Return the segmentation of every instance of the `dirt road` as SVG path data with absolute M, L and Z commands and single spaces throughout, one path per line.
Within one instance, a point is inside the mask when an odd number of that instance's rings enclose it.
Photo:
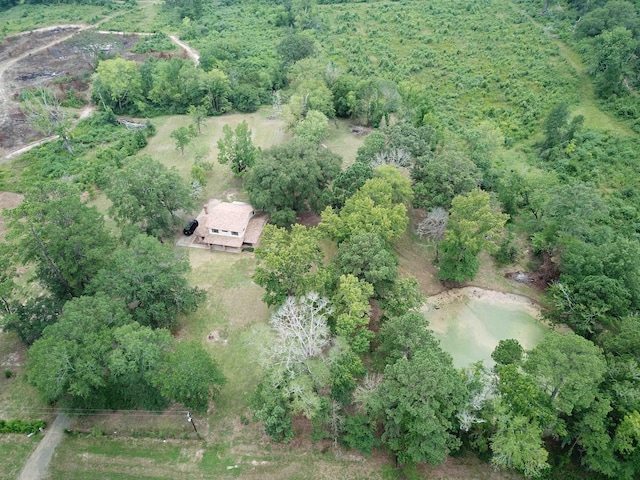
M 7 116 L 11 109 L 11 104 L 16 102 L 10 99 L 12 88 L 5 76 L 8 70 L 19 62 L 29 57 L 63 42 L 83 31 L 94 28 L 113 17 L 112 15 L 94 24 L 87 25 L 81 24 L 57 25 L 20 33 L 15 36 L 22 36 L 45 32 L 68 32 L 40 46 L 27 50 L 16 56 L 0 60 L 0 124 L 11 121 Z M 50 136 L 19 147 L 7 153 L 4 157 L 0 158 L 0 163 L 5 162 L 35 147 L 56 139 L 58 136 Z M 197 67 L 199 64 L 199 53 L 174 35 L 169 35 L 171 41 L 184 50 Z M 93 112 L 93 107 L 85 107 L 80 114 L 80 119 L 85 118 Z M 138 32 L 130 32 L 134 35 L 144 36 L 153 35 L 152 33 Z M 99 31 L 99 33 L 119 34 L 124 36 L 125 32 Z
M 64 434 L 64 430 L 69 424 L 70 420 L 64 412 L 59 412 L 55 420 L 46 432 L 45 435 L 27 461 L 18 479 L 19 480 L 39 480 L 47 478 L 47 469 L 56 447 L 62 439 Z
M 194 62 L 197 67 L 199 63 L 200 54 L 194 49 L 179 39 L 174 34 L 169 36 L 173 43 L 184 49 L 187 54 Z

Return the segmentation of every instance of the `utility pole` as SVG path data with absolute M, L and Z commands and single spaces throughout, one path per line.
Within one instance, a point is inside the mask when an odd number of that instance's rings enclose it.
M 198 434 L 195 424 L 193 420 L 193 418 L 190 413 L 191 412 L 187 412 L 187 421 L 189 421 L 192 425 L 196 434 Z

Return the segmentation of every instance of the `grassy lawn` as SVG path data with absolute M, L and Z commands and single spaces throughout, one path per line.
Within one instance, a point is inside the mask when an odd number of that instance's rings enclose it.
M 25 435 L 21 434 L 0 434 L 0 464 L 3 468 L 0 468 L 0 480 L 11 480 L 16 479 L 26 460 L 35 448 L 42 437 L 39 435 L 29 438 Z
M 23 368 L 25 361 L 25 348 L 15 334 L 11 333 L 0 332 L 0 418 L 7 420 L 15 419 L 30 420 L 42 419 L 50 422 L 54 419 L 48 412 L 47 406 L 41 402 L 35 390 L 25 382 Z M 42 436 L 38 434 L 30 438 L 23 434 L 0 434 L 0 480 L 16 479 L 26 460 L 37 445 Z M 4 373 L 9 370 L 13 375 L 8 379 Z
M 36 420 L 41 418 L 50 421 L 52 417 L 43 416 L 43 409 L 48 410 L 47 405 L 42 402 L 36 392 L 25 380 L 24 374 L 25 354 L 26 348 L 14 333 L 0 332 L 0 418 L 9 419 L 19 418 L 26 420 Z M 9 379 L 5 376 L 5 371 L 9 371 L 13 374 Z
M 51 468 L 51 480 L 81 480 L 98 477 L 104 480 L 164 479 L 187 480 L 219 478 L 233 478 L 263 480 L 290 479 L 300 480 L 349 479 L 390 480 L 399 478 L 389 459 L 379 453 L 367 458 L 344 451 L 339 455 L 310 444 L 292 446 L 282 445 L 270 445 L 258 436 L 246 436 L 243 442 L 223 440 L 206 445 L 198 441 L 184 441 L 141 439 L 125 439 L 85 436 L 67 436 L 56 450 Z M 468 480 L 497 480 L 516 479 L 521 477 L 494 471 L 476 458 L 463 456 L 458 458 L 449 458 L 444 465 L 437 467 L 420 467 L 417 472 L 420 478 L 439 480 L 461 478 Z M 250 425 L 247 430 L 256 431 Z
M 193 165 L 196 152 L 202 151 L 207 152 L 204 161 L 213 163 L 213 170 L 207 173 L 209 181 L 202 194 L 202 199 L 217 198 L 229 200 L 247 200 L 246 194 L 241 190 L 241 181 L 234 177 L 228 165 L 220 165 L 217 161 L 217 142 L 222 136 L 223 126 L 227 124 L 234 128 L 243 120 L 247 122 L 252 132 L 254 145 L 264 149 L 276 144 L 283 143 L 290 138 L 284 130 L 284 123 L 280 120 L 268 120 L 269 112 L 266 108 L 252 114 L 245 115 L 233 114 L 216 117 L 208 117 L 200 135 L 195 138 L 186 148 L 183 156 L 175 147 L 175 142 L 170 136 L 171 132 L 182 126 L 187 126 L 192 122 L 189 116 L 158 117 L 152 120 L 157 127 L 157 134 L 149 140 L 148 146 L 143 149 L 139 154 L 147 154 L 169 167 L 175 167 L 182 176 L 188 178 Z

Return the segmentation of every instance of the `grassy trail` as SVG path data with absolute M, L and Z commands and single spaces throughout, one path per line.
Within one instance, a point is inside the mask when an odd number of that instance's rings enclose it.
M 583 115 L 585 118 L 585 126 L 605 132 L 614 132 L 621 136 L 635 136 L 637 135 L 626 123 L 603 111 L 599 108 L 593 84 L 587 72 L 587 68 L 582 61 L 580 55 L 559 39 L 547 34 L 553 43 L 558 47 L 560 55 L 574 71 L 579 81 L 580 104 L 571 109 L 574 115 Z M 520 13 L 528 19 L 532 24 L 542 32 L 545 28 L 525 11 L 512 4 L 512 8 Z

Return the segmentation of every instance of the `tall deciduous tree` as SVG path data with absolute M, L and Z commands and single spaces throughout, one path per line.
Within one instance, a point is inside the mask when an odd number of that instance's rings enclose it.
M 456 151 L 445 151 L 436 155 L 428 154 L 417 160 L 411 174 L 414 181 L 414 190 L 415 194 L 414 207 L 427 208 L 441 207 L 445 209 L 450 209 L 452 200 L 459 195 L 467 194 L 479 185 L 483 175 L 474 162 L 464 152 Z
M 206 412 L 211 398 L 225 383 L 226 379 L 210 355 L 201 345 L 185 342 L 178 342 L 173 350 L 165 354 L 158 369 L 152 376 L 152 384 L 156 386 L 164 397 L 180 403 L 191 410 L 198 412 Z
M 440 353 L 446 362 L 448 354 L 444 353 L 440 348 L 438 340 L 436 340 L 429 328 L 429 322 L 422 313 L 416 312 L 408 312 L 398 317 L 389 319 L 383 326 L 379 334 L 380 345 L 376 353 L 378 364 L 383 366 L 392 364 L 402 358 L 411 358 L 417 354 L 420 350 L 432 350 Z
M 186 146 L 190 143 L 193 137 L 193 131 L 185 126 L 182 126 L 171 132 L 169 136 L 175 140 L 177 150 L 180 150 L 182 156 L 184 152 Z
M 315 45 L 312 36 L 302 33 L 291 33 L 283 38 L 278 44 L 276 48 L 282 59 L 282 62 L 285 67 L 303 59 L 314 55 L 316 51 Z
M 332 199 L 327 187 L 340 171 L 341 158 L 327 149 L 296 138 L 287 144 L 276 146 L 264 151 L 246 177 L 245 184 L 252 205 L 258 209 L 271 213 L 272 222 L 281 226 L 287 226 L 295 221 L 295 212 L 310 210 L 319 213 Z
M 192 120 L 192 124 L 199 135 L 201 133 L 202 127 L 205 123 L 206 118 L 207 114 L 206 107 L 204 106 L 198 106 L 190 105 L 188 110 L 189 116 L 190 114 Z
M 461 408 L 467 396 L 462 378 L 452 365 L 451 358 L 443 354 L 437 347 L 420 349 L 410 357 L 402 357 L 385 368 L 385 378 L 378 389 L 373 407 L 382 420 L 383 427 L 382 442 L 396 455 L 398 462 L 406 464 L 425 462 L 435 465 L 443 463 L 450 452 L 454 451 L 461 445 L 454 433 L 457 429 L 455 416 Z
M 227 123 L 223 128 L 223 137 L 217 141 L 218 151 L 218 160 L 220 164 L 229 164 L 235 175 L 240 176 L 253 166 L 260 151 L 253 145 L 251 138 L 252 133 L 244 119 L 233 131 Z
M 341 211 L 337 214 L 330 206 L 323 212 L 321 227 L 331 238 L 340 243 L 358 234 L 365 233 L 374 233 L 380 236 L 385 242 L 390 243 L 403 234 L 409 224 L 405 204 L 393 204 L 394 192 L 393 187 L 381 179 L 370 179 L 351 197 L 347 199 Z
M 306 115 L 304 119 L 297 124 L 294 129 L 294 135 L 302 139 L 310 142 L 314 144 L 318 144 L 327 137 L 329 130 L 328 120 L 324 113 L 314 110 L 310 110 Z
M 92 97 L 98 104 L 105 105 L 112 108 L 118 112 L 122 112 L 134 106 L 142 92 L 142 87 L 140 74 L 134 61 L 128 61 L 121 58 L 101 61 L 98 66 L 94 75 L 92 87 Z
M 549 466 L 547 462 L 548 453 L 542 441 L 542 428 L 525 417 L 520 415 L 515 415 L 503 410 L 497 417 L 497 430 L 491 440 L 492 457 L 491 463 L 498 467 L 512 468 L 520 471 L 528 477 L 538 478 Z
M 370 342 L 373 337 L 373 332 L 367 328 L 370 321 L 369 314 L 370 308 L 369 299 L 373 294 L 373 285 L 363 281 L 352 275 L 340 275 L 337 289 L 332 298 L 335 315 L 334 320 L 335 332 L 345 338 L 355 353 L 361 354 L 369 351 Z
M 256 283 L 265 288 L 264 302 L 271 306 L 281 304 L 289 296 L 300 296 L 311 290 L 314 286 L 314 275 L 312 269 L 321 265 L 323 256 L 313 232 L 302 225 L 293 225 L 290 231 L 270 225 L 267 225 L 263 231 L 260 244 L 255 253 L 259 263 L 253 278 Z
M 203 292 L 196 288 L 189 286 L 185 276 L 190 270 L 189 262 L 183 252 L 177 252 L 169 245 L 162 244 L 154 238 L 139 234 L 131 242 L 129 246 L 118 250 L 114 255 L 111 263 L 98 274 L 89 287 L 91 292 L 103 292 L 113 298 L 121 301 L 127 306 L 133 318 L 142 325 L 146 325 L 156 328 L 171 328 L 176 326 L 178 314 L 194 311 L 203 299 Z
M 350 197 L 370 179 L 373 178 L 373 169 L 370 164 L 357 161 L 356 162 L 338 174 L 333 183 L 332 187 L 334 199 L 332 202 L 332 206 L 337 209 L 341 209 L 345 202 Z
M 550 332 L 538 346 L 528 353 L 527 359 L 523 369 L 535 378 L 543 391 L 547 394 L 550 402 L 560 413 L 571 414 L 574 409 L 583 409 L 589 407 L 598 392 L 598 388 L 603 379 L 607 368 L 601 349 L 588 340 L 572 333 L 562 335 Z
M 606 98 L 614 94 L 621 94 L 626 93 L 623 80 L 630 72 L 633 56 L 639 44 L 632 32 L 624 27 L 617 27 L 612 30 L 604 32 L 594 39 L 592 46 L 592 57 L 590 63 L 590 69 L 595 79 L 597 91 L 601 96 Z
M 201 76 L 202 88 L 204 94 L 203 105 L 205 105 L 209 113 L 213 115 L 220 115 L 230 110 L 231 106 L 230 100 L 232 91 L 230 81 L 226 74 L 221 71 L 216 69 L 212 69 Z
M 93 207 L 89 207 L 81 201 L 79 191 L 66 183 L 49 183 L 36 188 L 27 194 L 23 203 L 11 211 L 10 236 L 19 239 L 21 261 L 35 263 L 38 280 L 60 299 L 82 295 L 86 286 L 101 268 L 107 264 L 115 245 L 113 240 L 105 229 L 103 216 Z
M 442 247 L 442 256 L 439 275 L 440 279 L 461 282 L 475 277 L 479 266 L 477 257 L 482 250 L 487 250 L 491 251 L 496 248 L 496 241 L 502 231 L 508 216 L 494 210 L 491 205 L 489 194 L 480 190 L 474 190 L 468 194 L 456 197 L 453 202 L 445 236 L 445 240 L 441 243 Z
M 348 240 L 340 244 L 338 251 L 333 261 L 338 271 L 342 274 L 352 275 L 369 283 L 373 287 L 377 297 L 382 297 L 387 292 L 398 275 L 398 260 L 381 237 L 375 233 L 366 232 L 355 235 Z
M 106 366 L 113 345 L 111 329 L 123 326 L 131 321 L 122 303 L 113 301 L 102 294 L 94 297 L 80 297 L 68 302 L 58 322 L 46 328 L 43 337 L 35 342 L 28 352 L 27 377 L 46 401 L 53 402 L 67 395 L 80 401 L 89 404 L 96 401 L 108 384 Z
M 143 232 L 160 238 L 171 234 L 183 224 L 183 212 L 191 211 L 195 206 L 188 184 L 178 173 L 175 169 L 170 169 L 148 156 L 143 156 L 130 159 L 121 170 L 111 176 L 111 184 L 106 190 L 107 195 L 111 202 L 110 213 L 116 220 L 125 222 L 138 228 Z

